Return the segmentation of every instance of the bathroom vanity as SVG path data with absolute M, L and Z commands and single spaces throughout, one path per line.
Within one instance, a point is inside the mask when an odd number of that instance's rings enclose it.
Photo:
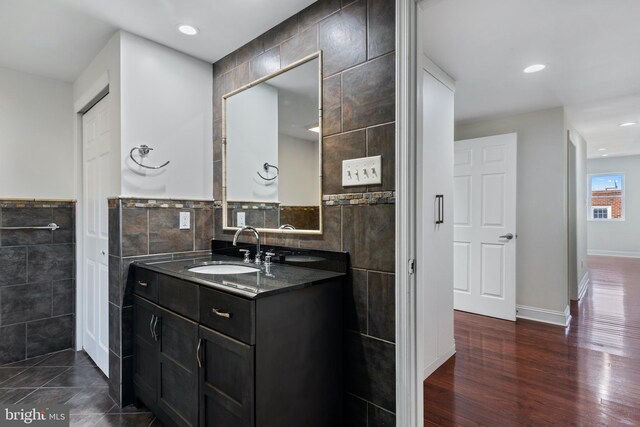
M 315 260 L 324 260 L 323 255 L 278 255 L 281 261 L 268 267 L 243 263 L 241 258 L 218 255 L 205 259 L 132 264 L 129 278 L 134 294 L 134 367 L 133 378 L 136 403 L 148 406 L 166 426 L 333 426 L 342 424 L 342 285 L 346 275 L 346 263 L 334 271 L 307 267 Z M 228 274 L 201 274 L 202 266 Z M 247 273 L 233 273 L 236 267 L 254 268 Z M 288 265 L 287 256 L 293 261 Z

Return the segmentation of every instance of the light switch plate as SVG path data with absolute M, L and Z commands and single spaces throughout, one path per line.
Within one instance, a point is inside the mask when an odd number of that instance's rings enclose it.
M 190 229 L 190 212 L 180 212 L 180 214 L 179 229 L 183 230 L 184 229 Z
M 342 163 L 342 186 L 345 187 L 351 186 L 374 185 L 382 183 L 381 155 L 369 157 L 345 160 Z
M 237 215 L 237 226 L 239 227 L 243 227 L 246 225 L 245 218 L 245 212 L 238 212 Z

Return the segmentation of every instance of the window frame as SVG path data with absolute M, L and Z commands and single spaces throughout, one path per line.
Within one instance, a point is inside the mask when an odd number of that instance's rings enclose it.
M 626 215 L 626 183 L 625 174 L 620 172 L 612 172 L 608 173 L 600 173 L 588 174 L 587 186 L 588 192 L 588 199 L 587 220 L 597 222 L 614 222 L 625 221 Z M 598 177 L 601 176 L 621 176 L 621 184 L 622 190 L 620 198 L 621 198 L 621 218 L 593 218 L 593 207 L 600 208 L 608 207 L 609 216 L 611 216 L 611 206 L 593 206 L 592 187 L 592 181 L 594 177 Z

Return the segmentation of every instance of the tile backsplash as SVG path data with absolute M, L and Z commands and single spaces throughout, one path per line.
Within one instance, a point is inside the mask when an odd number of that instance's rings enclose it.
M 395 2 L 388 0 L 320 0 L 220 60 L 214 64 L 213 124 L 214 144 L 214 199 L 221 200 L 223 191 L 222 167 L 223 139 L 222 96 L 274 71 L 321 50 L 323 61 L 322 115 L 323 135 L 322 148 L 323 206 L 322 213 L 323 235 L 283 235 L 264 233 L 264 244 L 349 252 L 351 260 L 350 283 L 345 292 L 345 305 L 347 320 L 345 366 L 345 426 L 370 426 L 395 425 L 395 104 Z M 344 188 L 341 183 L 342 160 L 382 155 L 382 184 Z M 230 240 L 234 232 L 222 230 L 222 217 L 215 211 L 215 239 Z
M 127 287 L 128 270 L 131 263 L 137 261 L 167 260 L 210 255 L 214 218 L 213 201 L 189 200 L 124 198 L 110 198 L 108 204 L 109 234 L 109 365 L 110 395 L 122 406 L 132 403 L 133 395 L 132 373 L 133 365 L 133 350 L 131 333 L 133 329 L 133 306 L 132 290 Z M 190 212 L 190 229 L 179 230 L 179 212 Z
M 57 230 L 0 230 L 0 364 L 17 361 L 68 348 L 74 346 L 75 320 L 75 211 L 76 205 L 75 201 L 35 200 L 0 200 L 0 227 L 45 226 L 53 222 L 61 227 Z

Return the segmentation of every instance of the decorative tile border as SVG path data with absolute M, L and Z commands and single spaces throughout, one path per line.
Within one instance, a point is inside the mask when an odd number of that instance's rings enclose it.
M 279 208 L 279 203 L 269 203 L 263 202 L 265 203 L 245 202 L 229 202 L 227 206 L 228 209 L 255 210 L 275 210 Z
M 383 192 L 353 193 L 328 195 L 323 195 L 323 206 L 348 205 L 364 205 L 387 204 L 395 204 L 396 195 L 395 191 L 387 191 Z
M 119 200 L 123 208 L 167 208 L 190 209 L 210 209 L 214 207 L 214 201 L 200 200 L 172 199 L 151 199 L 131 198 L 118 197 L 114 198 L 109 198 L 108 201 L 109 208 L 115 208 Z
M 50 199 L 0 199 L 0 208 L 73 208 L 76 204 L 76 200 L 62 199 L 58 200 Z

